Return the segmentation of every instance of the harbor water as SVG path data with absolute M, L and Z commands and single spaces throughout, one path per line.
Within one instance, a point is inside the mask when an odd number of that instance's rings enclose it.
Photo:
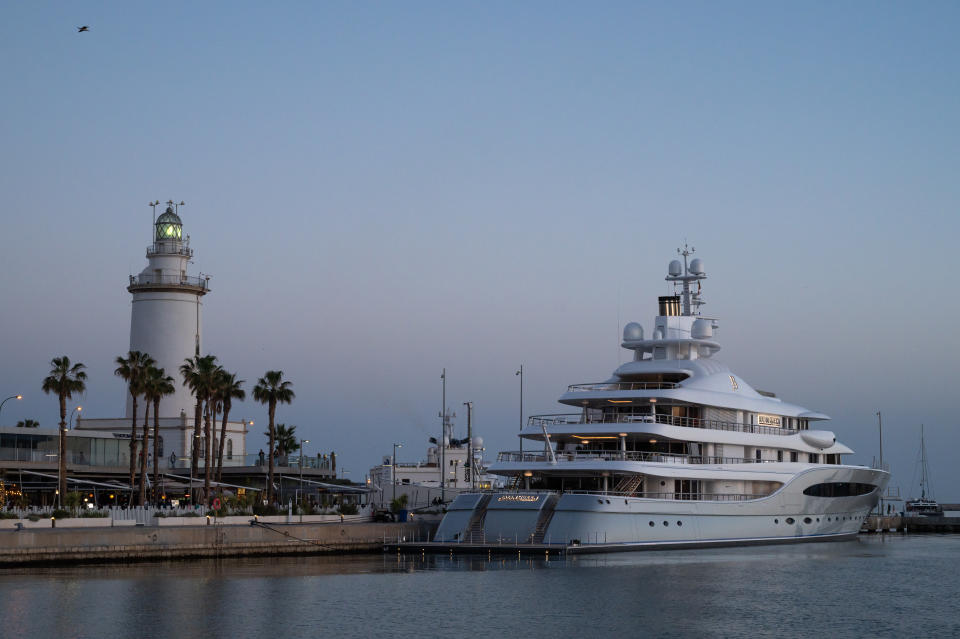
M 369 637 L 373 636 L 478 637 L 636 637 L 756 637 L 960 636 L 960 617 L 954 599 L 960 588 L 960 535 L 864 535 L 855 541 L 776 546 L 538 558 L 398 554 L 220 560 L 122 565 L 94 565 L 0 570 L 0 637 L 106 638 L 115 637 Z

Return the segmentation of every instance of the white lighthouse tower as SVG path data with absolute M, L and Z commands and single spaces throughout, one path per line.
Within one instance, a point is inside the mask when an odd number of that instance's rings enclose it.
M 189 246 L 189 236 L 184 235 L 178 211 L 179 206 L 168 200 L 164 213 L 156 218 L 153 227 L 153 244 L 146 249 L 147 266 L 140 274 L 130 277 L 128 290 L 133 296 L 131 317 L 130 350 L 146 353 L 175 380 L 176 392 L 161 399 L 159 413 L 163 418 L 180 417 L 182 413 L 192 416 L 195 401 L 188 387 L 184 385 L 179 370 L 184 361 L 201 352 L 202 323 L 201 318 L 203 296 L 209 292 L 209 276 L 188 276 L 187 269 L 194 252 Z M 132 402 L 128 395 L 126 414 L 129 418 L 132 410 Z
M 156 455 L 162 469 L 190 469 L 194 440 L 194 413 L 195 399 L 180 375 L 180 365 L 201 352 L 202 326 L 202 299 L 209 291 L 209 276 L 189 276 L 187 270 L 193 256 L 188 236 L 183 233 L 178 204 L 168 200 L 164 212 L 153 220 L 152 243 L 146 250 L 147 266 L 139 274 L 130 276 L 127 289 L 132 295 L 129 350 L 148 354 L 174 381 L 175 392 L 162 398 L 159 405 L 159 434 L 157 451 L 150 441 L 150 455 Z M 245 440 L 251 420 L 228 421 L 224 450 L 224 466 L 242 466 L 247 463 Z M 129 437 L 132 406 L 130 394 L 126 391 L 126 418 L 78 418 L 76 429 L 111 432 L 115 438 Z M 137 422 L 143 424 L 145 407 L 142 398 L 138 406 Z M 200 438 L 198 454 L 202 461 L 206 450 L 206 438 Z M 122 448 L 119 460 L 124 468 L 129 461 Z M 219 431 L 213 434 L 213 450 L 218 450 Z M 153 413 L 151 408 L 149 426 L 153 427 Z M 150 204 L 156 208 L 158 201 Z

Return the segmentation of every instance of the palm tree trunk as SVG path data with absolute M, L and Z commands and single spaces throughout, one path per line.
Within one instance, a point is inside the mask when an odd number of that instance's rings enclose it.
M 219 446 L 218 444 L 217 476 L 216 481 L 218 482 L 222 482 L 223 459 L 229 411 L 231 407 L 229 403 L 224 404 Z
M 142 443 L 140 457 L 139 504 L 146 507 L 147 462 L 149 443 L 149 410 L 150 404 L 149 400 L 145 399 L 145 405 Z
M 268 458 L 268 482 L 267 493 L 268 505 L 273 505 L 274 501 L 274 460 L 275 438 L 275 427 L 274 423 L 276 403 L 276 400 L 271 400 L 269 406 L 269 418 L 268 429 L 269 435 Z
M 58 494 L 60 498 L 58 501 L 58 507 L 62 507 L 66 494 L 67 477 L 66 450 L 66 397 L 62 393 L 59 397 L 60 403 L 60 416 L 61 414 L 58 460 Z
M 154 400 L 154 420 L 153 443 L 154 456 L 153 461 L 153 482 L 152 501 L 154 505 L 159 505 L 160 498 L 159 491 L 159 402 L 159 398 Z
M 134 489 L 136 470 L 136 461 L 137 457 L 136 450 L 137 440 L 136 442 L 137 427 L 136 420 L 138 405 L 137 396 L 131 392 L 132 398 L 132 413 L 131 424 L 130 455 L 129 482 L 130 491 L 129 494 L 128 507 L 134 506 Z
M 211 501 L 209 496 L 210 494 L 211 470 L 212 447 L 211 432 L 211 410 L 212 412 L 211 400 L 207 400 L 204 425 L 205 448 L 204 489 L 204 503 L 209 507 Z
M 191 447 L 191 477 L 198 477 L 198 458 L 200 439 L 200 431 L 202 419 L 202 400 L 198 396 L 195 408 L 194 432 Z M 194 506 L 197 502 L 194 488 L 191 482 L 190 490 L 191 502 Z

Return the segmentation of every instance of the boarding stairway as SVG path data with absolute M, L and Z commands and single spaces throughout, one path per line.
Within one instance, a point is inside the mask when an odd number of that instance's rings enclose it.
M 475 544 L 481 544 L 485 542 L 484 528 L 484 522 L 488 507 L 492 494 L 484 494 L 475 507 L 468 527 L 462 539 L 462 543 Z
M 554 514 L 556 505 L 560 497 L 555 494 L 550 494 L 541 508 L 534 532 L 530 536 L 529 543 L 536 544 L 543 544 L 546 530 Z
M 631 474 L 623 477 L 614 488 L 615 493 L 629 496 L 633 496 L 636 492 L 643 480 L 643 475 L 637 474 Z

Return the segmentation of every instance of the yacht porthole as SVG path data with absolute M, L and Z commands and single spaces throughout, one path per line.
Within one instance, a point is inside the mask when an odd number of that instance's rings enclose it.
M 607 504 L 610 504 L 610 500 L 608 499 L 606 500 L 605 500 Z
M 816 518 L 816 520 L 819 524 L 820 521 L 820 518 Z
M 804 521 L 805 524 L 809 524 L 812 523 L 812 519 L 809 517 L 805 517 L 803 521 Z
M 655 526 L 654 522 L 650 520 L 649 525 L 651 527 Z
M 663 521 L 663 524 L 665 527 L 669 525 L 667 521 Z
M 677 521 L 676 525 L 679 527 L 682 526 L 682 522 L 681 521 Z
M 603 500 L 601 499 L 599 499 L 597 500 L 599 504 L 603 504 Z
M 779 524 L 779 519 L 775 519 L 774 522 L 775 524 Z
M 795 521 L 793 518 L 789 518 L 789 517 L 785 519 L 785 523 L 791 525 L 795 523 Z

